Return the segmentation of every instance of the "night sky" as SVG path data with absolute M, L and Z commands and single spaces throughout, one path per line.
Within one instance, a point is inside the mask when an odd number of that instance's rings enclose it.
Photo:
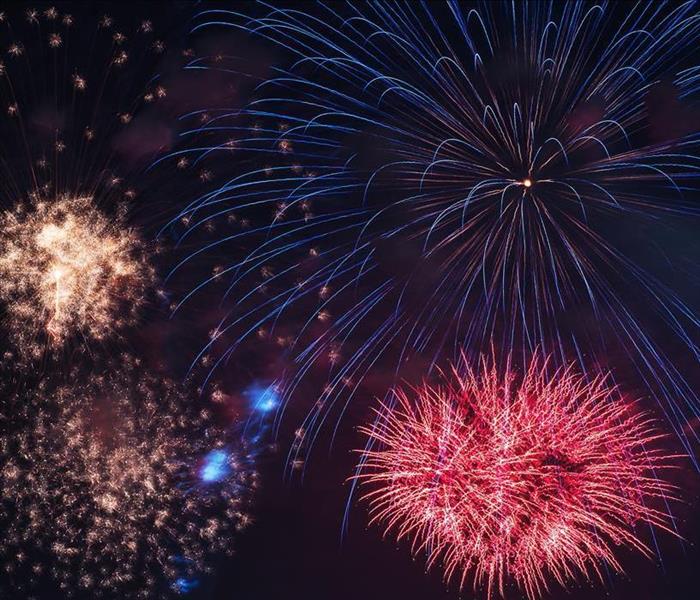
M 244 255 L 266 240 L 266 232 L 231 240 L 199 255 L 168 279 L 173 266 L 211 241 L 270 221 L 269 206 L 237 211 L 235 224 L 222 218 L 183 237 L 188 224 L 178 217 L 190 202 L 251 169 L 274 169 L 304 161 L 304 156 L 265 156 L 247 147 L 203 156 L 178 153 L 193 147 L 223 147 L 230 131 L 190 131 L 208 126 L 218 113 L 241 110 L 264 95 L 258 85 L 294 62 L 282 48 L 248 32 L 215 26 L 192 31 L 208 8 L 227 8 L 257 17 L 269 11 L 261 5 L 233 0 L 210 4 L 199 2 L 5 2 L 1 8 L 0 51 L 11 78 L 22 121 L 5 114 L 14 101 L 4 86 L 0 108 L 0 208 L 5 211 L 37 189 L 46 197 L 77 190 L 93 196 L 106 215 L 124 215 L 126 226 L 140 233 L 157 277 L 137 321 L 112 339 L 95 341 L 76 336 L 62 349 L 24 364 L 13 345 L 11 327 L 2 327 L 0 353 L 7 351 L 1 368 L 5 395 L 45 380 L 66 382 L 104 372 L 123 354 L 139 357 L 140 366 L 159 377 L 188 382 L 195 404 L 216 388 L 227 398 L 213 409 L 218 419 L 241 431 L 255 430 L 257 488 L 249 492 L 246 511 L 253 522 L 234 537 L 232 557 L 215 556 L 212 573 L 198 576 L 193 591 L 177 597 L 205 600 L 486 599 L 486 590 L 444 583 L 439 563 L 426 573 L 424 554 L 411 555 L 410 543 L 384 534 L 381 525 L 368 526 L 368 511 L 349 482 L 367 438 L 357 429 L 374 418 L 375 401 L 392 383 L 393 362 L 377 363 L 342 416 L 337 406 L 310 449 L 296 445 L 295 434 L 322 391 L 324 380 L 314 371 L 298 385 L 285 412 L 278 418 L 255 406 L 261 389 L 291 372 L 293 365 L 282 339 L 247 338 L 204 385 L 211 364 L 233 343 L 237 329 L 217 339 L 206 359 L 196 359 L 218 324 L 249 289 L 218 283 L 205 287 L 172 315 L 173 307 L 216 268 Z M 615 550 L 626 574 L 604 573 L 604 582 L 587 583 L 581 576 L 565 590 L 554 583 L 544 599 L 689 600 L 697 597 L 700 479 L 689 458 L 678 458 L 669 479 L 681 489 L 672 511 L 682 540 L 660 533 L 652 560 L 625 549 Z M 626 253 L 651 270 L 688 305 L 697 320 L 700 247 L 697 212 L 642 222 L 632 217 L 621 224 L 601 217 L 597 231 L 615 236 Z M 671 78 L 659 80 L 645 98 L 650 126 L 635 133 L 635 144 L 698 134 L 700 105 L 681 100 Z M 697 359 L 662 322 L 643 295 L 622 288 L 618 295 L 646 319 L 647 329 L 691 387 L 700 384 Z M 388 274 L 407 275 L 422 250 L 418 241 L 388 238 L 377 244 L 378 266 L 367 286 L 377 285 Z M 619 339 L 612 343 L 603 368 L 612 368 L 648 410 L 660 412 L 653 401 L 644 398 L 644 382 Z M 393 149 L 374 144 L 370 126 L 342 141 L 363 157 L 363 173 L 393 159 Z M 562 315 L 565 331 L 584 336 L 596 325 L 596 317 L 581 298 Z M 44 581 L 33 591 L 0 588 L 0 598 L 62 599 L 99 597 L 78 591 L 72 596 Z M 47 45 L 50 32 L 59 27 L 42 15 L 52 6 L 76 20 L 54 55 Z M 415 384 L 425 376 L 430 348 L 406 358 L 400 380 Z M 405 294 L 415 308 L 431 290 L 434 264 L 426 263 L 423 283 Z M 289 321 L 280 323 L 279 337 L 288 336 L 307 319 L 303 304 Z M 689 407 L 685 433 L 697 454 L 698 416 Z M 584 121 L 599 108 L 595 97 L 570 118 Z M 697 42 L 694 53 L 681 49 L 680 68 L 698 64 Z M 71 87 L 78 72 L 89 83 L 78 101 Z M 691 205 L 700 199 L 697 184 L 684 181 L 684 192 Z M 612 29 L 624 22 L 625 3 L 613 4 Z M 689 454 L 672 433 L 666 442 L 672 454 Z M 314 3 L 271 3 L 275 6 L 298 7 L 322 16 Z M 507 324 L 494 325 L 494 337 L 502 339 L 511 333 Z M 377 323 L 370 320 L 355 332 L 360 337 L 370 335 Z M 121 69 L 112 62 L 123 47 L 130 53 Z M 13 42 L 22 44 L 23 56 L 14 59 L 7 54 Z M 274 295 L 273 285 L 251 300 L 251 305 Z M 257 125 L 236 116 L 232 126 L 251 129 Z M 506 597 L 524 598 L 516 586 L 507 586 Z M 95 128 L 95 143 L 85 144 L 86 128 Z M 389 214 L 381 224 L 388 227 L 402 216 Z M 640 178 L 637 188 L 649 191 L 654 184 Z M 27 18 L 28 9 L 38 10 L 37 24 Z M 698 340 L 697 324 L 688 327 L 688 336 Z M 113 40 L 117 31 L 127 36 L 123 46 Z M 649 528 L 641 525 L 640 537 L 650 542 Z M 447 17 L 447 8 L 436 7 L 436 15 Z M 284 255 L 279 271 L 293 262 Z M 176 164 L 180 156 L 188 156 L 187 165 Z M 323 86 L 335 80 L 319 75 Z M 256 285 L 266 283 L 256 270 Z M 197 63 L 210 68 L 185 69 Z

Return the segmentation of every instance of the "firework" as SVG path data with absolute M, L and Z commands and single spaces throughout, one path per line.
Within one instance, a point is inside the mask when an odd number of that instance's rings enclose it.
M 43 381 L 37 388 L 12 394 L 3 404 L 1 453 L 3 538 L 0 546 L 5 570 L 0 583 L 16 593 L 38 587 L 81 597 L 154 598 L 191 589 L 216 557 L 231 553 L 234 533 L 248 523 L 247 500 L 256 483 L 253 449 L 239 437 L 228 433 L 204 405 L 184 396 L 188 391 L 147 372 L 138 362 L 126 357 L 116 375 L 92 378 L 85 385 L 51 385 Z M 77 372 L 72 379 L 86 379 Z
M 89 340 L 100 340 L 134 322 L 154 275 L 143 256 L 143 247 L 136 235 L 125 227 L 122 219 L 110 220 L 95 207 L 91 198 L 64 197 L 33 203 L 28 207 L 21 205 L 0 215 L 0 297 L 6 306 L 6 322 L 9 326 L 11 340 L 18 346 L 23 356 L 39 356 L 47 343 L 52 347 L 61 347 L 69 340 L 80 336 Z
M 374 521 L 383 522 L 399 539 L 413 538 L 412 551 L 427 554 L 429 565 L 443 561 L 446 579 L 457 579 L 462 587 L 472 576 L 475 588 L 486 585 L 488 597 L 505 594 L 506 585 L 512 580 L 532 599 L 546 592 L 549 577 L 564 585 L 578 575 L 602 577 L 604 564 L 622 570 L 613 550 L 620 545 L 651 554 L 634 530 L 637 525 L 648 523 L 670 531 L 670 516 L 653 507 L 672 492 L 671 486 L 656 477 L 660 470 L 670 467 L 671 457 L 660 449 L 653 422 L 633 404 L 621 400 L 603 376 L 590 380 L 568 368 L 547 376 L 547 365 L 535 359 L 519 384 L 511 373 L 504 377 L 484 363 L 480 374 L 466 368 L 454 371 L 454 380 L 438 386 L 424 385 L 410 393 L 398 390 L 393 403 L 382 408 L 374 425 L 363 429 L 376 447 L 364 452 L 361 479 L 373 490 L 367 493 Z
M 291 57 L 288 66 L 260 84 L 247 110 L 213 111 L 186 135 L 191 145 L 173 155 L 173 162 L 193 153 L 200 165 L 223 163 L 231 149 L 224 137 L 237 137 L 236 151 L 254 167 L 215 183 L 176 217 L 186 225 L 182 241 L 202 243 L 176 266 L 171 277 L 210 256 L 216 261 L 225 252 L 234 257 L 227 266 L 218 264 L 183 297 L 180 306 L 206 286 L 222 285 L 233 306 L 202 353 L 220 352 L 219 365 L 250 338 L 290 339 L 285 348 L 292 366 L 283 395 L 287 401 L 302 380 L 327 378 L 320 398 L 325 410 L 310 412 L 304 428 L 315 433 L 334 405 L 339 415 L 371 371 L 397 372 L 412 360 L 427 361 L 427 369 L 464 350 L 476 357 L 489 344 L 525 355 L 542 347 L 563 365 L 567 356 L 580 356 L 584 371 L 620 355 L 619 369 L 645 382 L 689 450 L 689 422 L 699 413 L 698 397 L 676 361 L 697 361 L 698 318 L 670 277 L 670 268 L 697 273 L 686 249 L 676 253 L 669 230 L 697 227 L 697 210 L 689 193 L 699 172 L 698 135 L 692 118 L 661 131 L 672 115 L 653 113 L 653 95 L 668 93 L 680 113 L 694 110 L 697 100 L 697 68 L 684 68 L 697 51 L 700 25 L 693 3 L 628 5 L 542 2 L 484 2 L 473 8 L 459 2 L 361 5 L 331 3 L 301 10 L 272 9 L 262 17 L 222 10 L 202 13 L 197 28 L 232 27 L 253 33 Z M 190 67 L 234 70 L 224 63 L 199 58 Z M 242 230 L 238 216 L 252 214 L 255 226 Z M 648 250 L 651 243 L 663 249 L 666 261 Z M 211 236 L 220 222 L 227 235 Z M 644 248 L 633 241 L 644 230 Z M 663 340 L 674 340 L 673 356 Z
M 43 355 L 58 355 L 75 345 L 84 348 L 112 340 L 135 321 L 154 282 L 153 270 L 144 256 L 158 249 L 145 246 L 130 225 L 136 191 L 132 161 L 134 128 L 132 118 L 142 115 L 146 103 L 151 111 L 168 90 L 154 83 L 154 60 L 149 61 L 152 25 L 132 32 L 130 26 L 123 30 L 110 16 L 74 17 L 53 7 L 46 10 L 8 11 L 0 36 L 0 47 L 8 53 L 0 59 L 0 102 L 10 107 L 0 121 L 3 156 L 0 166 L 0 281 L 0 293 L 9 345 L 14 345 L 13 360 L 31 361 Z M 85 32 L 94 31 L 87 51 Z

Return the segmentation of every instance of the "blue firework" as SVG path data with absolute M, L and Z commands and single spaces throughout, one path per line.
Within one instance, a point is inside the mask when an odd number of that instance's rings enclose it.
M 529 355 L 537 348 L 554 356 L 553 367 L 575 356 L 586 371 L 612 368 L 628 387 L 656 399 L 690 454 L 696 435 L 694 426 L 700 407 L 689 373 L 697 370 L 699 322 L 690 299 L 698 283 L 692 232 L 698 223 L 696 182 L 700 167 L 697 107 L 699 19 L 696 2 L 627 4 L 568 2 L 402 3 L 318 4 L 303 11 L 260 4 L 245 13 L 223 10 L 203 12 L 195 29 L 238 28 L 278 50 L 286 63 L 258 85 L 255 98 L 245 109 L 209 111 L 209 120 L 185 133 L 186 147 L 173 155 L 177 160 L 191 153 L 201 164 L 231 150 L 230 137 L 251 168 L 238 170 L 187 205 L 176 218 L 187 223 L 180 241 L 198 240 L 170 276 L 208 257 L 225 256 L 227 261 L 182 296 L 178 309 L 204 288 L 224 281 L 229 309 L 196 360 L 215 353 L 214 370 L 249 343 L 277 339 L 289 366 L 278 386 L 283 408 L 305 386 L 323 382 L 300 431 L 308 448 L 326 420 L 335 424 L 355 397 L 368 395 L 370 377 L 380 373 L 385 385 L 465 352 L 473 356 L 493 347 L 497 353 Z M 219 59 L 194 61 L 189 67 L 234 71 Z M 221 221 L 237 224 L 223 237 L 207 233 Z M 241 213 L 254 215 L 249 229 L 238 228 Z

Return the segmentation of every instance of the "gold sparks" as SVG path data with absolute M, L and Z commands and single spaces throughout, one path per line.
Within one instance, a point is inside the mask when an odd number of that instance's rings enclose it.
M 143 259 L 143 249 L 137 237 L 118 219 L 111 221 L 93 205 L 92 198 L 67 196 L 49 200 L 36 200 L 28 206 L 21 204 L 0 216 L 0 298 L 5 304 L 6 319 L 13 338 L 30 357 L 40 355 L 45 345 L 58 348 L 75 335 L 100 340 L 134 321 L 153 276 L 152 270 Z
M 150 374 L 132 358 L 122 356 L 115 375 L 88 378 L 76 372 L 72 380 L 88 380 L 86 384 L 68 386 L 43 382 L 36 390 L 10 395 L 0 414 L 3 422 L 13 425 L 0 444 L 0 524 L 3 530 L 0 552 L 6 570 L 27 587 L 40 586 L 49 578 L 58 587 L 92 598 L 105 596 L 126 599 L 162 598 L 178 578 L 196 576 L 210 567 L 209 558 L 231 551 L 236 532 L 248 522 L 246 508 L 250 493 L 258 485 L 253 458 L 245 443 L 229 435 L 202 406 L 185 397 L 188 389 Z M 212 452 L 217 461 L 212 472 L 202 470 Z

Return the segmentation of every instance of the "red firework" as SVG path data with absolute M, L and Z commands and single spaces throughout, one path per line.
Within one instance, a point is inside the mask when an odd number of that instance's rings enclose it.
M 363 429 L 372 442 L 363 453 L 363 482 L 372 488 L 364 497 L 370 500 L 372 522 L 382 522 L 398 539 L 411 538 L 413 552 L 427 554 L 429 566 L 442 561 L 446 580 L 459 579 L 460 589 L 471 576 L 475 588 L 485 585 L 489 599 L 497 592 L 503 597 L 506 583 L 513 581 L 532 600 L 547 591 L 550 576 L 563 585 L 580 575 L 601 578 L 603 563 L 622 571 L 612 549 L 622 545 L 650 555 L 650 549 L 635 535 L 635 526 L 643 522 L 671 532 L 669 515 L 655 507 L 674 493 L 671 485 L 657 478 L 658 471 L 670 467 L 672 457 L 656 446 L 660 436 L 652 420 L 632 403 L 623 400 L 604 375 L 589 379 L 568 368 L 548 376 L 547 361 L 534 360 L 520 381 L 512 373 L 504 376 L 484 362 L 480 374 L 466 368 L 453 370 L 455 379 L 438 387 L 425 384 L 410 395 L 397 390 L 394 403 L 383 406 L 374 425 Z

